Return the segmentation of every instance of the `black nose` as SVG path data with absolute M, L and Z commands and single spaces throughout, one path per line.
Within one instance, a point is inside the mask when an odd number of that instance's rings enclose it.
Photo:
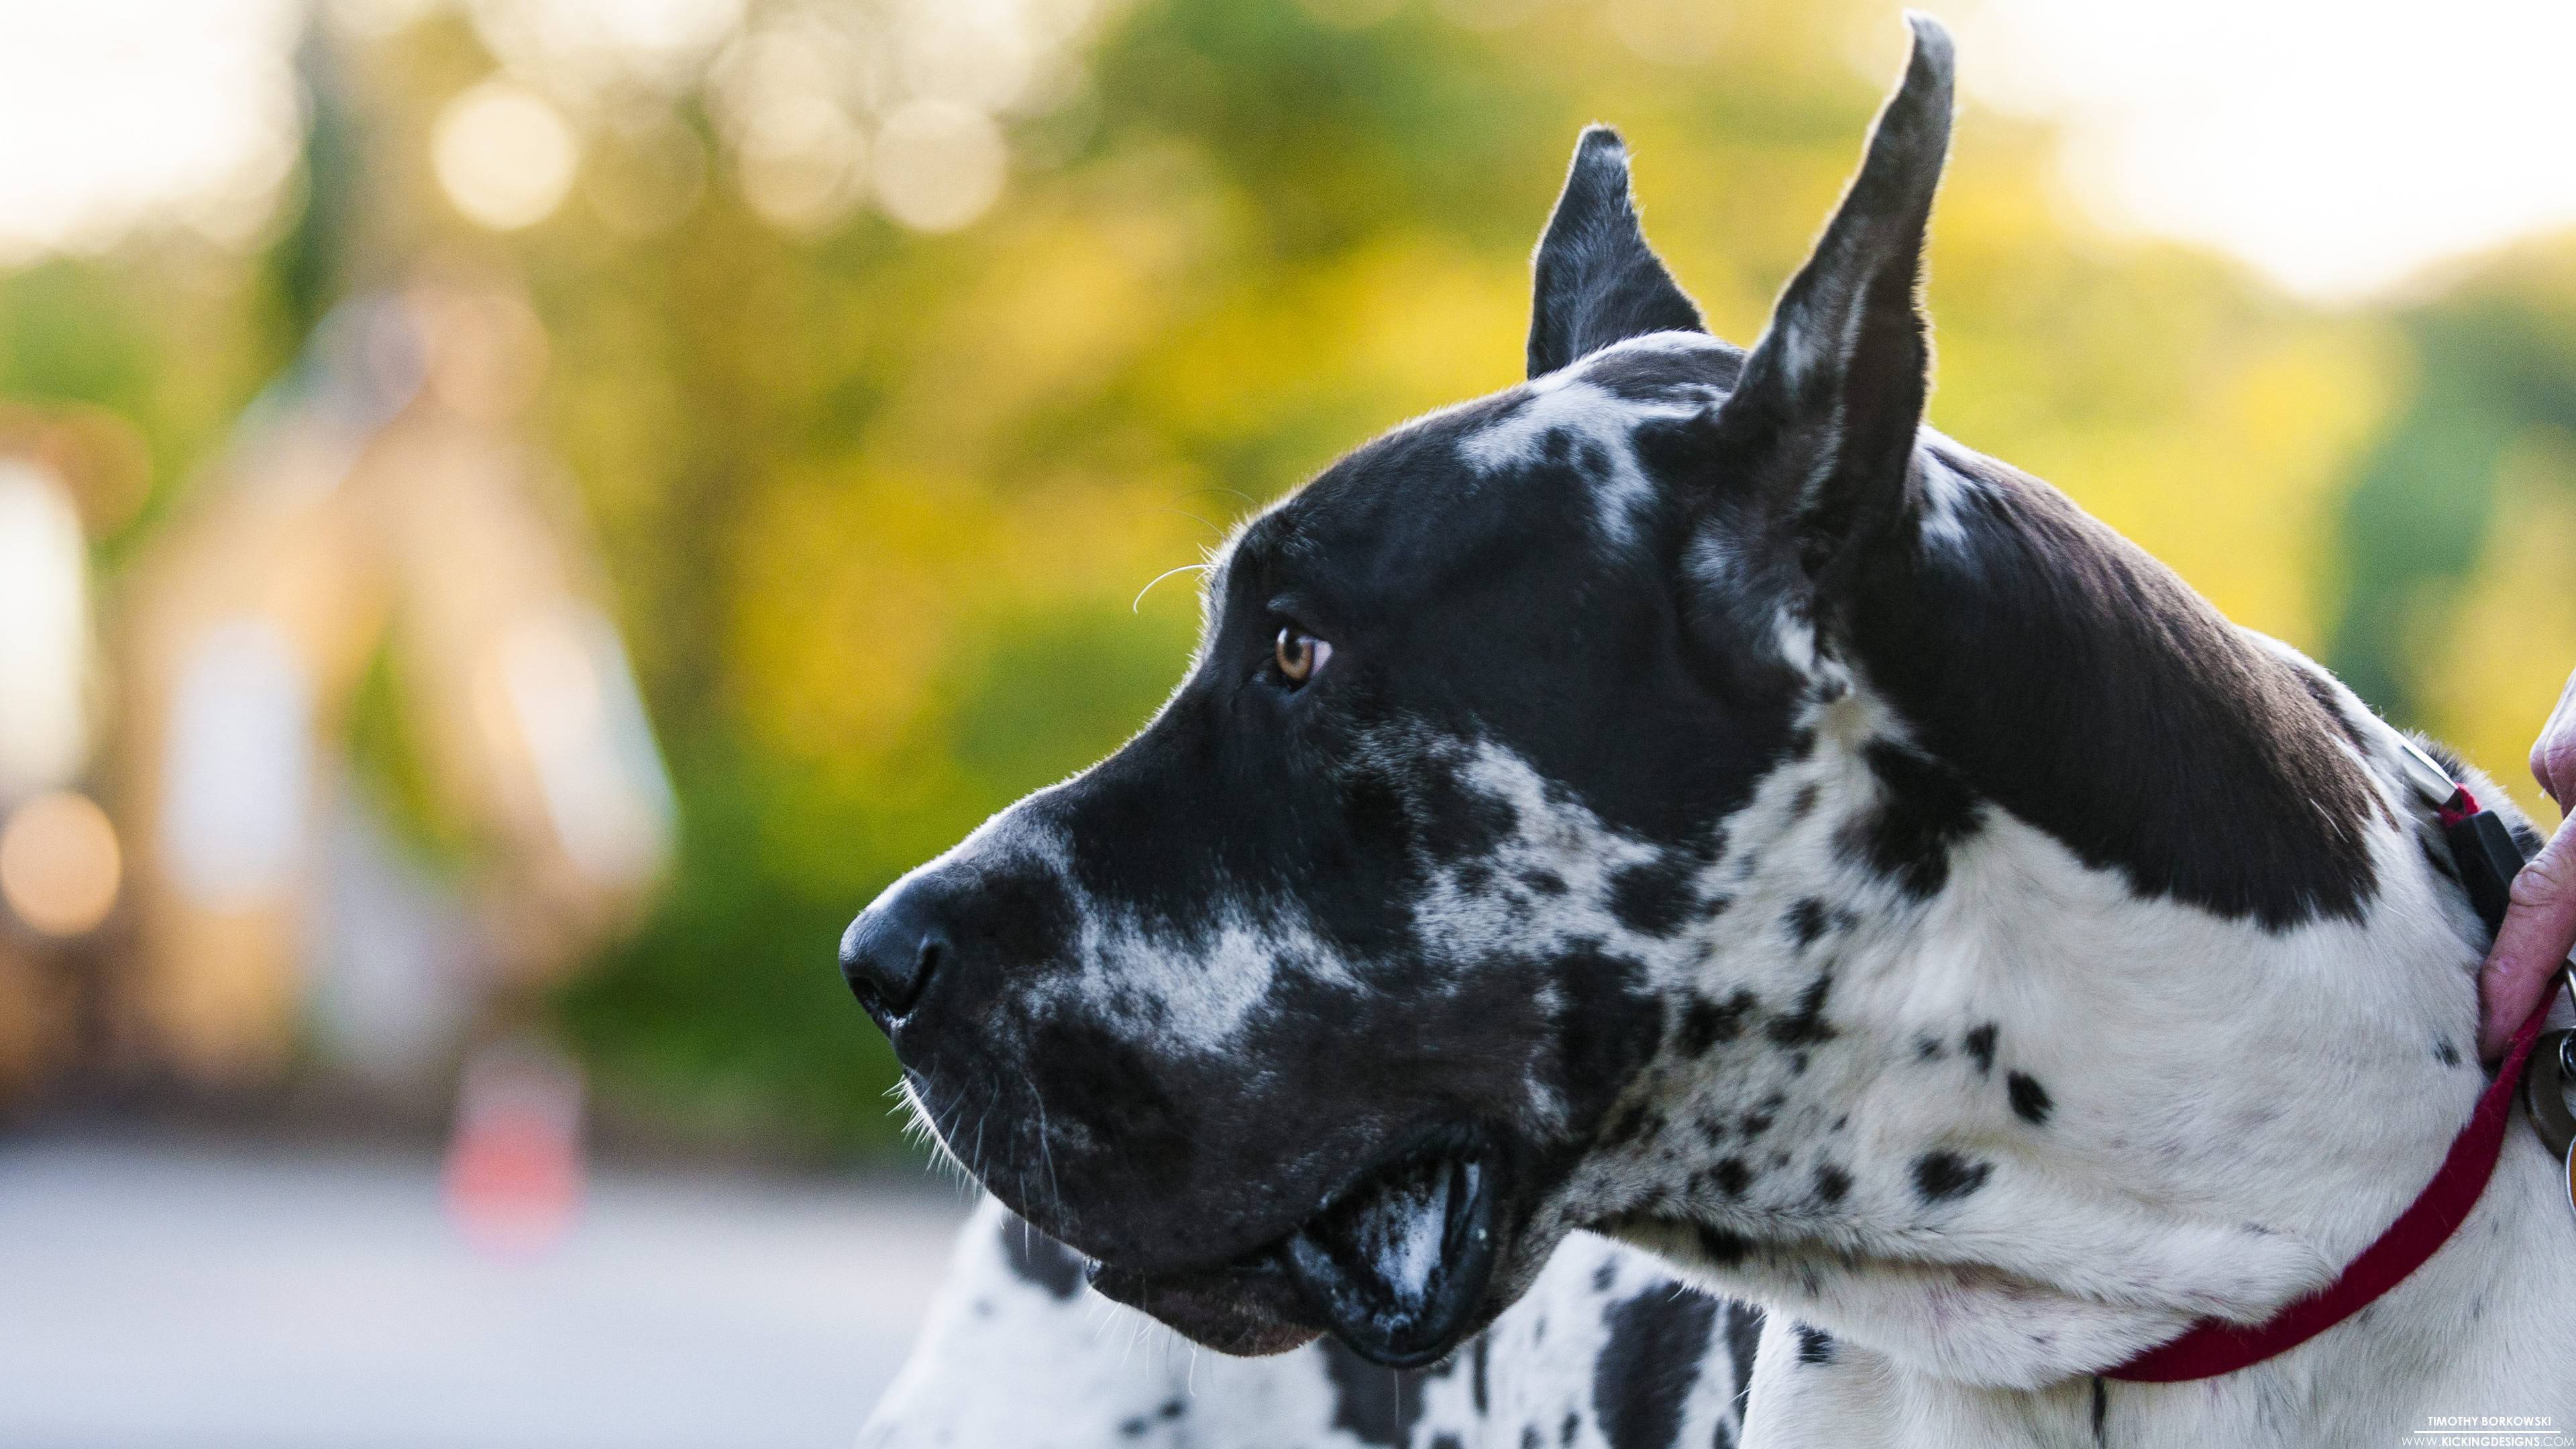
M 952 947 L 947 935 L 926 909 L 925 892 L 906 885 L 897 887 L 861 913 L 843 934 L 839 955 L 844 977 L 859 1002 L 875 1017 L 899 1017 L 909 1010 Z

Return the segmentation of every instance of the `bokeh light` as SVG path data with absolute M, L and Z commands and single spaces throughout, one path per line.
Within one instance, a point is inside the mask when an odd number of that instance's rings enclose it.
M 20 921 L 46 935 L 69 938 L 92 930 L 107 917 L 117 898 L 122 876 L 122 858 L 115 831 L 104 811 L 86 796 L 70 791 L 52 791 L 23 802 L 0 825 L 0 898 Z
M 1730 8 L 1697 0 L 1606 0 L 1604 10 L 1612 31 L 1639 57 L 1663 64 L 1687 67 L 1708 62 L 1717 52 L 1734 14 Z
M 945 101 L 988 112 L 1010 108 L 1030 83 L 1037 57 L 1034 41 L 1013 5 L 954 0 L 949 4 L 915 6 L 898 32 L 898 71 L 906 91 L 917 99 Z
M 73 501 L 56 476 L 22 459 L 0 459 L 0 797 L 68 781 L 86 759 L 88 659 L 90 624 L 85 540 Z
M 673 117 L 668 108 L 648 105 L 613 112 L 595 137 L 584 159 L 580 186 L 598 216 L 615 233 L 632 239 L 654 236 L 681 222 L 695 207 L 705 192 L 708 166 L 705 146 L 692 128 Z
M 270 215 L 295 162 L 302 118 L 288 58 L 301 8 L 291 0 L 94 0 L 78 4 L 23 4 L 6 7 L 6 43 L 0 43 L 0 263 L 54 250 L 97 251 L 138 228 L 179 226 L 224 245 L 247 244 Z
M 212 624 L 192 642 L 177 676 L 161 774 L 168 797 L 160 816 L 159 858 L 187 899 L 200 909 L 219 914 L 243 913 L 276 901 L 306 864 L 314 769 L 310 674 L 283 630 L 267 618 L 244 615 Z
M 469 0 L 468 7 L 480 38 L 514 70 L 545 75 L 570 88 L 588 93 L 636 79 L 665 90 L 678 90 L 694 79 L 708 55 L 738 27 L 745 11 L 744 0 Z
M 437 177 L 458 209 L 480 224 L 500 231 L 528 227 L 550 215 L 570 188 L 579 156 L 578 142 L 568 122 L 552 104 L 532 90 L 505 80 L 490 80 L 459 94 L 438 117 L 432 143 Z
M 754 211 L 775 225 L 793 232 L 813 232 L 846 212 L 862 192 L 866 151 L 865 136 L 836 102 L 811 90 L 784 90 L 773 95 L 754 110 L 743 127 L 738 149 L 742 191 Z
M 888 115 L 879 135 L 874 168 L 875 195 L 886 214 L 906 226 L 925 232 L 949 232 L 971 223 L 993 204 L 1002 191 L 1006 154 L 1001 134 L 989 116 L 971 108 L 948 102 L 918 100 Z
M 2429 262 L 2533 229 L 2576 223 L 2576 169 L 2565 162 L 2568 57 L 2576 52 L 2576 7 L 2549 0 L 2459 0 L 2435 12 L 2386 0 L 2169 0 L 2148 13 L 2074 0 L 1980 0 L 1964 13 L 1962 82 L 1979 100 L 2045 116 L 2066 129 L 2061 176 L 2075 195 L 2110 224 L 2205 240 L 2247 258 L 2290 287 L 2319 297 L 2344 298 L 2397 283 Z

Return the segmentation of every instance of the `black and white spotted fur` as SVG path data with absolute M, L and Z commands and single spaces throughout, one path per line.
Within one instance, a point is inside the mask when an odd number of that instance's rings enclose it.
M 1246 1359 L 1198 1352 L 1140 1316 L 1084 1290 L 1084 1261 L 985 1198 L 960 1235 L 947 1281 L 911 1357 L 860 1433 L 858 1449 L 1519 1449 L 1534 1442 L 1550 1449 L 1735 1449 L 1743 1403 L 1763 1320 L 1759 1309 L 1694 1291 L 1653 1256 L 1587 1233 L 1569 1236 L 1527 1294 L 1456 1353 L 1428 1370 L 1396 1371 L 1367 1362 L 1330 1337 L 1285 1354 Z
M 1913 58 L 1842 204 L 1749 352 L 1712 340 L 1639 233 L 1617 137 L 1587 132 L 1539 252 L 1528 383 L 1409 423 L 1355 451 L 1237 533 L 1207 577 L 1207 628 L 1191 674 L 1144 732 L 1099 767 L 1017 804 L 879 899 L 844 939 L 844 969 L 894 1041 L 922 1119 L 1002 1201 L 1097 1262 L 1098 1288 L 1217 1348 L 1278 1352 L 1327 1331 L 1383 1363 L 1436 1358 L 1511 1310 L 1577 1229 L 1649 1248 L 1694 1282 L 1774 1308 L 1744 1433 L 1757 1446 L 2394 1443 L 2433 1414 L 2576 1414 L 2576 1246 L 2552 1163 L 2518 1131 L 2482 1205 L 2452 1245 L 2364 1315 L 2295 1351 L 2212 1383 L 2136 1387 L 2095 1376 L 2205 1316 L 2251 1323 L 2330 1280 L 2427 1180 L 2479 1094 L 2473 973 L 2482 936 L 2382 723 L 2294 650 L 2229 625 L 2177 578 L 2039 482 L 1923 427 L 1930 351 L 1915 290 L 1952 108 L 1948 38 L 1919 19 Z

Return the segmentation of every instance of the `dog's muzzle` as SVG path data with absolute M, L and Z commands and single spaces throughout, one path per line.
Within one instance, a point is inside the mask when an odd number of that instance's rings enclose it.
M 1391 1368 L 1414 1369 L 1435 1362 L 1480 1327 L 1504 1232 L 1500 1173 L 1480 1150 L 1425 1148 L 1355 1182 L 1306 1223 L 1275 1242 L 1216 1268 L 1177 1274 L 1142 1274 L 1099 1263 L 1092 1268 L 1092 1285 L 1111 1299 L 1145 1310 L 1197 1342 L 1232 1353 L 1268 1353 L 1296 1347 L 1326 1329 L 1363 1357 Z

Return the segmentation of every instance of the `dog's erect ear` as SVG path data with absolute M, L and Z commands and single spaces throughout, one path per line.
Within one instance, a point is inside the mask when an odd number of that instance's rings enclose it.
M 1665 330 L 1705 330 L 1700 314 L 1646 242 L 1632 199 L 1627 151 L 1616 131 L 1596 124 L 1582 133 L 1563 189 L 1535 253 L 1533 310 L 1527 348 L 1528 376 L 1549 373 L 1624 338 Z
M 1928 219 L 1947 150 L 1953 110 L 1952 45 L 1946 30 L 1928 17 L 1909 15 L 1914 44 L 1905 77 L 1878 117 L 1861 169 L 1804 265 L 1782 292 L 1766 330 L 1747 358 L 1736 389 L 1716 410 L 1717 455 L 1792 518 L 1806 569 L 1821 582 L 1854 543 L 1901 515 L 1912 503 L 1911 459 L 1926 400 L 1930 348 L 1916 293 Z

